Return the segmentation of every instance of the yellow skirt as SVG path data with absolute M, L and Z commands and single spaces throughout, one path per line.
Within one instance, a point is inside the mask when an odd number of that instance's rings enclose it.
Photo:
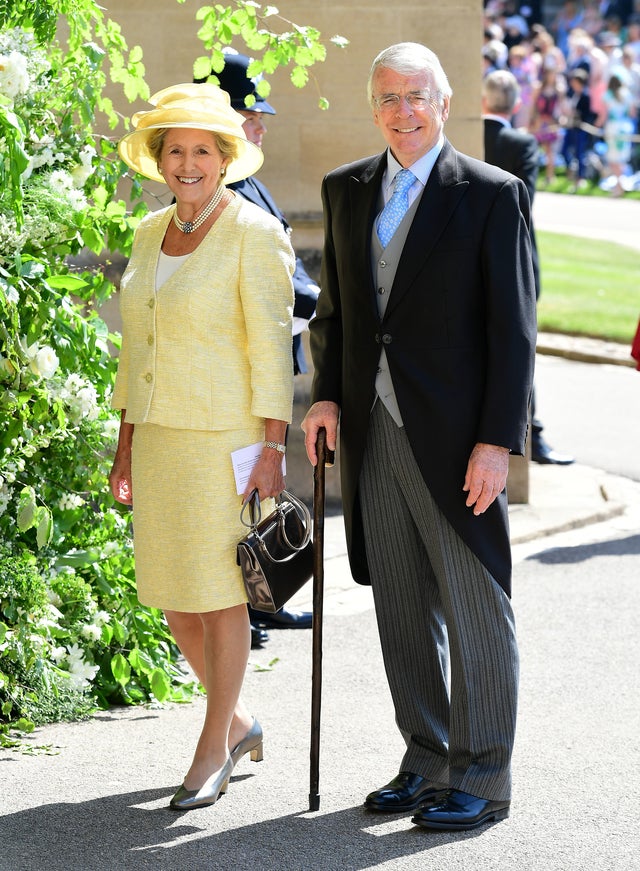
M 137 424 L 134 429 L 132 459 L 134 549 L 138 598 L 142 604 L 162 609 L 196 613 L 224 609 L 247 601 L 240 568 L 236 565 L 236 544 L 247 531 L 240 521 L 241 497 L 237 495 L 230 452 L 264 439 L 264 427 L 237 431 L 206 431 L 180 430 L 149 424 Z M 272 510 L 272 506 L 265 504 L 262 512 Z

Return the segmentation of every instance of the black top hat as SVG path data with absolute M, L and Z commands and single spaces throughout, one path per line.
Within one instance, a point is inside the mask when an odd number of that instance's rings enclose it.
M 236 110 L 252 111 L 274 115 L 277 111 L 256 91 L 256 86 L 262 78 L 262 74 L 252 78 L 247 78 L 247 70 L 251 60 L 248 56 L 237 53 L 225 53 L 225 65 L 222 71 L 215 74 L 219 81 L 220 87 L 230 95 L 232 108 Z M 255 98 L 255 102 L 249 107 L 245 102 L 245 98 L 250 95 Z

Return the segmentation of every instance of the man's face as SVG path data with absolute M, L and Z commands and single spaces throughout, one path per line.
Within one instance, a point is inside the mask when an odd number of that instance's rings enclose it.
M 267 129 L 264 120 L 263 113 L 247 110 L 240 110 L 240 114 L 246 119 L 243 125 L 244 132 L 248 140 L 260 148 L 262 148 L 262 141 Z
M 394 156 L 403 167 L 408 167 L 429 151 L 440 139 L 444 125 L 449 113 L 449 97 L 439 97 L 433 75 L 426 71 L 412 75 L 403 75 L 385 67 L 380 67 L 376 70 L 372 83 L 373 97 L 379 100 L 386 95 L 397 95 L 401 100 L 394 106 L 386 106 L 374 102 L 373 114 L 375 123 L 380 129 Z M 412 94 L 424 97 L 426 101 L 423 106 L 411 105 L 406 98 Z

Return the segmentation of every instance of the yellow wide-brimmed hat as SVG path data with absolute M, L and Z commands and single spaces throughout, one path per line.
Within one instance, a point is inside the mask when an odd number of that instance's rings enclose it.
M 132 124 L 135 129 L 121 140 L 118 146 L 119 155 L 132 169 L 150 179 L 157 181 L 165 181 L 148 148 L 148 142 L 153 131 L 162 128 L 188 128 L 205 130 L 235 138 L 238 146 L 238 156 L 227 164 L 224 179 L 225 183 L 231 183 L 251 176 L 261 167 L 264 158 L 261 149 L 247 140 L 242 125 L 245 120 L 243 116 L 231 108 L 229 95 L 217 86 L 210 83 L 186 83 L 169 87 L 154 94 L 148 101 L 157 108 L 132 115 Z

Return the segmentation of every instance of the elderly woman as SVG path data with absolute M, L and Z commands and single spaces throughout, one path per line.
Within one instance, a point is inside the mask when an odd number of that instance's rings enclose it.
M 250 648 L 250 630 L 243 579 L 236 563 L 236 543 L 244 533 L 230 452 L 257 442 L 265 443 L 245 487 L 244 498 L 256 488 L 262 501 L 278 495 L 285 486 L 282 469 L 286 427 L 291 418 L 293 383 L 291 340 L 293 250 L 279 222 L 224 186 L 253 174 L 262 165 L 262 152 L 244 137 L 243 117 L 230 108 L 228 95 L 211 84 L 185 84 L 167 88 L 150 98 L 154 109 L 133 115 L 134 131 L 121 140 L 118 151 L 127 164 L 147 178 L 167 182 L 176 204 L 146 216 L 137 228 L 131 258 L 121 283 L 122 347 L 112 405 L 121 411 L 120 435 L 109 483 L 116 500 L 133 506 L 136 579 L 140 603 L 162 609 L 177 644 L 208 693 L 205 720 L 190 768 L 169 806 L 181 810 L 213 804 L 225 790 L 234 765 L 247 752 L 255 760 L 262 759 L 262 729 L 239 699 Z

